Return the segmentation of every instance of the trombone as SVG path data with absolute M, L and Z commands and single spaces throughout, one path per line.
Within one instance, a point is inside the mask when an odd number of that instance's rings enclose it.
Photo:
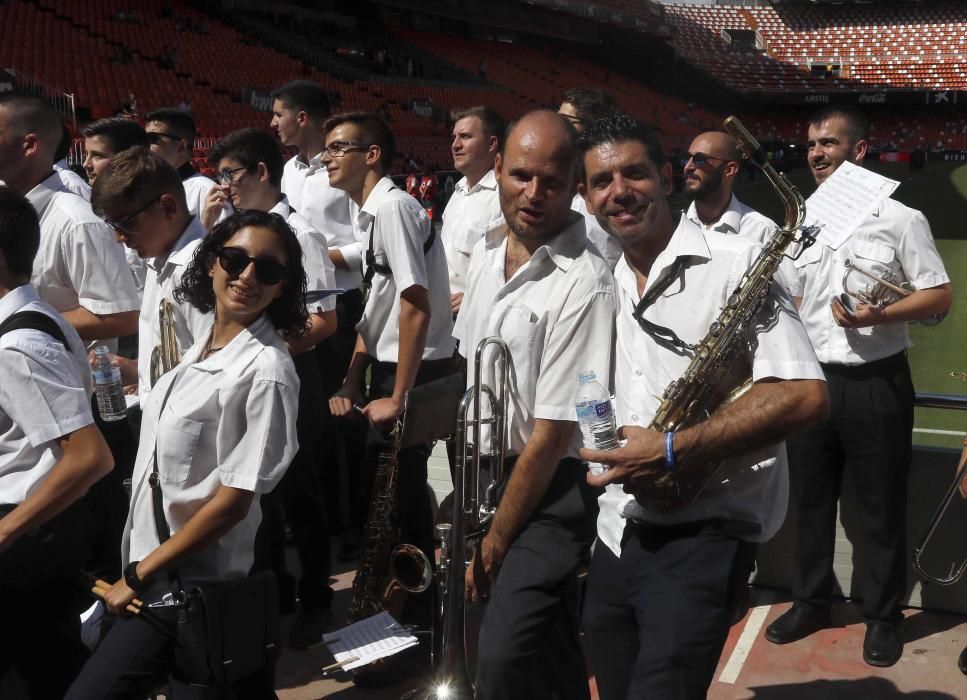
M 952 502 L 958 497 L 961 484 L 967 476 L 967 459 L 964 464 L 960 466 L 954 479 L 928 525 L 926 533 L 914 549 L 913 565 L 918 574 L 927 581 L 944 586 L 955 584 L 967 570 L 967 558 L 963 559 L 958 565 L 952 563 L 947 575 L 935 575 L 927 571 L 921 561 L 923 553 L 929 544 Z
M 509 363 L 511 358 L 509 348 L 500 337 L 492 336 L 482 339 L 475 350 L 473 384 L 464 394 L 458 407 L 456 435 L 457 452 L 454 471 L 452 503 L 452 522 L 437 524 L 435 533 L 442 546 L 438 577 L 441 604 L 435 622 L 442 633 L 439 661 L 435 665 L 429 687 L 408 693 L 403 697 L 439 700 L 458 698 L 469 699 L 474 696 L 473 679 L 468 662 L 468 644 L 464 579 L 467 564 L 472 559 L 475 548 L 488 530 L 497 508 L 496 491 L 503 480 L 506 449 Z M 482 461 L 482 427 L 490 426 L 488 455 L 495 461 L 492 477 L 480 499 L 480 476 Z M 484 384 L 482 376 L 484 356 L 489 347 L 495 386 Z M 472 432 L 473 444 L 467 441 L 468 432 Z

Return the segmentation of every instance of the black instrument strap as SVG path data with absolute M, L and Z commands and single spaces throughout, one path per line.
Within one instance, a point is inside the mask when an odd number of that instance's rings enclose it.
M 152 494 L 153 509 L 156 531 L 160 544 L 165 543 L 171 535 L 164 511 L 163 496 L 158 465 L 157 440 L 157 427 L 153 452 L 152 472 L 148 479 Z M 173 589 L 171 594 L 185 596 L 177 569 L 168 569 L 168 577 Z M 178 378 L 176 376 L 165 392 L 158 416 L 159 423 L 168 399 Z
M 21 329 L 29 329 L 45 333 L 60 342 L 66 349 L 71 350 L 70 346 L 63 332 L 54 319 L 40 311 L 27 310 L 17 312 L 8 317 L 0 326 L 0 336 L 8 332 Z
M 689 344 L 681 340 L 673 330 L 647 320 L 643 316 L 644 312 L 666 291 L 673 281 L 681 275 L 687 263 L 687 257 L 683 256 L 676 259 L 675 263 L 666 272 L 648 291 L 637 304 L 632 314 L 642 330 L 652 337 L 655 341 L 664 346 L 681 351 L 692 352 L 696 349 L 698 345 Z
M 363 284 L 367 289 L 371 287 L 373 277 L 377 273 L 389 277 L 392 273 L 390 266 L 379 263 L 376 260 L 374 248 L 374 237 L 375 215 L 369 229 L 369 242 L 365 257 L 366 269 L 363 279 Z M 435 242 L 436 232 L 431 220 L 431 232 L 423 246 L 423 252 L 425 256 Z M 398 189 L 395 185 L 390 191 Z

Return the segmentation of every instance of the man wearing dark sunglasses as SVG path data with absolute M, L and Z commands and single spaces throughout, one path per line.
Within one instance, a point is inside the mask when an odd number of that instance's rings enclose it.
M 116 238 L 145 261 L 146 278 L 138 326 L 138 360 L 116 357 L 125 385 L 136 388 L 142 406 L 151 388 L 150 371 L 152 350 L 160 344 L 159 307 L 163 298 L 171 302 L 177 348 L 180 355 L 210 328 L 211 315 L 201 313 L 190 304 L 177 302 L 173 294 L 198 242 L 206 233 L 199 221 L 189 213 L 179 175 L 165 160 L 143 148 L 130 148 L 114 156 L 95 181 L 92 193 L 92 204 L 114 230 Z
M 215 183 L 209 178 L 197 172 L 192 164 L 196 132 L 194 120 L 189 112 L 174 108 L 163 108 L 148 113 L 145 118 L 145 129 L 152 153 L 160 156 L 176 170 L 182 182 L 189 213 L 193 216 L 201 216 L 206 200 Z M 231 205 L 227 205 L 215 223 L 222 220 L 232 213 Z
M 328 433 L 331 421 L 325 408 L 329 394 L 325 392 L 320 367 L 312 348 L 329 338 L 336 329 L 336 295 L 307 304 L 310 328 L 303 336 L 286 341 L 300 379 L 298 419 L 296 425 L 299 449 L 277 489 L 261 497 L 263 518 L 256 544 L 256 569 L 272 568 L 279 582 L 281 608 L 292 609 L 295 605 L 296 582 L 285 570 L 285 522 L 292 533 L 302 573 L 298 585 L 299 611 L 289 632 L 290 647 L 303 649 L 317 642 L 332 617 L 331 604 L 334 593 L 328 582 L 331 573 L 330 538 L 322 483 L 335 466 L 332 457 L 323 454 L 322 434 Z M 220 185 L 212 190 L 206 210 L 221 211 L 221 201 L 228 200 L 238 209 L 253 209 L 278 214 L 294 229 L 303 251 L 303 263 L 310 290 L 335 289 L 336 283 L 325 237 L 292 208 L 281 190 L 284 157 L 277 139 L 264 129 L 247 128 L 229 134 L 210 151 L 209 163 L 218 170 Z M 225 249 L 221 256 L 222 266 L 231 273 L 247 264 L 247 258 Z M 256 275 L 265 283 L 273 271 L 266 261 L 256 261 Z M 337 370 L 330 366 L 327 373 L 336 374 Z

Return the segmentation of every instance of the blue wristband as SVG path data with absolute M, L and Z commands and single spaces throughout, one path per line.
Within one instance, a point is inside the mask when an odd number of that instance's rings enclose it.
M 670 431 L 665 434 L 665 465 L 666 469 L 669 473 L 673 473 L 677 471 L 677 465 L 675 460 L 674 447 L 674 431 Z

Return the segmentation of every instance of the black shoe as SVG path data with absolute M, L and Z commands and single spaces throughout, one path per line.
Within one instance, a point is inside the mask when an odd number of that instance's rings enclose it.
M 958 668 L 963 674 L 967 675 L 967 646 L 962 651 L 959 657 L 958 662 Z
M 829 625 L 829 613 L 816 610 L 806 604 L 796 603 L 789 610 L 779 617 L 768 626 L 765 633 L 765 638 L 775 644 L 784 644 L 800 640 Z
M 333 614 L 331 608 L 320 608 L 316 609 L 302 609 L 295 618 L 289 633 L 289 646 L 294 649 L 304 650 L 321 643 L 323 634 L 333 619 Z
M 897 635 L 896 625 L 888 622 L 876 621 L 867 623 L 867 629 L 863 646 L 863 660 L 870 665 L 880 667 L 888 667 L 894 665 L 899 659 L 902 653 L 902 646 Z

